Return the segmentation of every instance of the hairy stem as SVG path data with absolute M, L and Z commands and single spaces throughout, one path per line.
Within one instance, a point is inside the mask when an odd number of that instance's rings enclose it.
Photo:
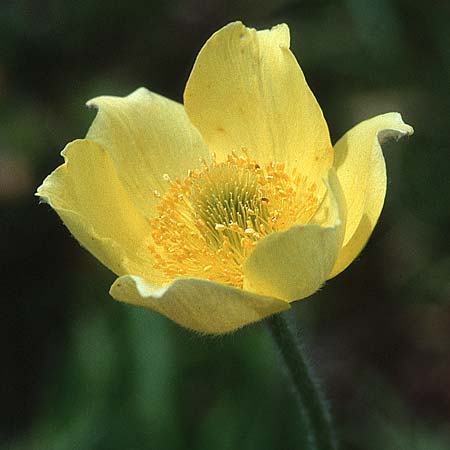
M 327 403 L 310 366 L 304 355 L 300 342 L 295 332 L 290 325 L 283 314 L 278 314 L 269 318 L 267 322 L 273 338 L 279 350 L 296 392 L 299 403 L 300 413 L 300 420 L 303 421 L 304 429 L 308 430 L 308 441 L 312 444 L 312 448 L 316 450 L 337 450 L 337 445 L 331 417 Z

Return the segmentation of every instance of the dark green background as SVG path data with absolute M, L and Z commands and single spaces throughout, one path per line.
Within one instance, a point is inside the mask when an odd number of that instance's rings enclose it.
M 294 304 L 291 314 L 318 372 L 322 378 L 335 415 L 343 450 L 442 450 L 450 448 L 450 183 L 450 2 L 414 0 L 204 1 L 55 1 L 0 1 L 0 133 L 1 377 L 0 450 L 230 450 L 302 450 L 303 434 L 297 423 L 295 402 L 263 322 L 221 338 L 200 338 L 152 312 L 117 303 L 107 295 L 114 276 L 78 245 L 47 205 L 39 205 L 33 193 L 43 178 L 61 162 L 59 152 L 68 141 L 84 135 L 95 113 L 83 107 L 85 101 L 100 94 L 125 95 L 141 85 L 178 101 L 198 50 L 210 34 L 229 21 L 239 19 L 259 29 L 286 21 L 291 28 L 293 48 L 328 120 L 333 142 L 358 121 L 386 111 L 399 111 L 415 129 L 414 137 L 384 146 L 389 176 L 387 204 L 369 245 L 351 267 L 309 299 Z

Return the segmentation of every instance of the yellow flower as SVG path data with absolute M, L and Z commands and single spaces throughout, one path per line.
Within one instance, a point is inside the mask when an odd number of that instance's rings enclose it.
M 118 276 L 109 292 L 115 299 L 155 310 L 185 327 L 205 333 L 225 333 L 289 308 L 290 302 L 312 295 L 328 279 L 343 271 L 364 247 L 379 217 L 386 191 L 386 171 L 380 141 L 412 134 L 412 128 L 404 123 L 398 113 L 388 113 L 360 123 L 344 135 L 333 148 L 322 112 L 289 48 L 289 28 L 284 24 L 258 32 L 236 21 L 224 27 L 210 38 L 199 53 L 184 93 L 184 106 L 142 88 L 123 98 L 103 96 L 87 102 L 99 111 L 85 138 L 69 143 L 62 153 L 66 161 L 44 180 L 36 194 L 53 207 L 79 242 Z

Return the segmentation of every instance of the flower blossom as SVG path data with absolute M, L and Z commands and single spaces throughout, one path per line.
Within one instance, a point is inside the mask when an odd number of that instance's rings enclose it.
M 380 144 L 386 140 L 412 134 L 413 129 L 404 123 L 399 113 L 387 113 L 362 122 L 354 127 L 332 146 L 326 121 L 289 46 L 289 29 L 284 23 L 269 30 L 255 31 L 236 21 L 217 31 L 200 50 L 186 86 L 183 105 L 141 88 L 126 97 L 101 96 L 87 103 L 99 110 L 85 138 L 70 142 L 62 152 L 65 162 L 46 178 L 36 194 L 54 209 L 77 240 L 118 277 L 110 289 L 111 296 L 118 300 L 153 309 L 187 328 L 210 334 L 226 333 L 289 308 L 291 302 L 310 296 L 328 280 L 343 271 L 363 249 L 380 215 L 386 193 L 386 168 Z

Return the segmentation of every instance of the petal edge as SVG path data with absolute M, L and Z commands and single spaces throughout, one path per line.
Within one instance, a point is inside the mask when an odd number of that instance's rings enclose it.
M 137 276 L 127 275 L 119 278 L 112 285 L 110 291 L 111 296 L 117 300 L 152 309 L 167 317 L 180 325 L 204 334 L 222 334 L 231 332 L 248 324 L 261 320 L 270 315 L 290 308 L 289 304 L 279 299 L 253 294 L 236 288 L 201 279 L 189 278 L 180 278 L 163 287 L 158 287 Z
M 202 167 L 199 159 L 209 160 L 209 153 L 200 134 L 190 122 L 184 108 L 181 104 L 143 88 L 140 88 L 125 97 L 105 96 L 97 97 L 87 102 L 87 106 L 97 108 L 98 112 L 87 134 L 87 138 L 98 143 L 110 154 L 122 183 L 137 208 L 149 219 L 155 214 L 157 199 L 154 194 L 155 190 L 162 194 L 168 189 L 169 184 L 164 179 L 165 173 L 173 180 L 185 178 L 188 170 Z
M 65 161 L 49 175 L 38 188 L 36 195 L 51 206 L 56 211 L 75 238 L 89 251 L 113 272 L 120 275 L 133 269 L 143 273 L 152 273 L 150 253 L 146 251 L 145 244 L 150 235 L 150 229 L 146 220 L 134 207 L 118 178 L 113 164 L 107 152 L 95 142 L 80 139 L 69 143 L 61 153 Z
M 379 218 L 384 202 L 387 182 L 385 161 L 382 153 L 381 144 L 391 139 L 398 140 L 405 136 L 413 134 L 413 128 L 404 123 L 399 113 L 386 113 L 360 123 L 347 132 L 335 145 L 335 160 L 334 165 L 345 196 L 347 207 L 347 222 L 343 246 L 330 276 L 332 278 L 344 270 L 355 259 L 367 242 Z
M 224 159 L 232 151 L 240 152 L 243 147 L 260 163 L 285 162 L 300 169 L 318 184 L 326 175 L 332 164 L 333 153 L 327 125 L 319 105 L 308 85 L 295 57 L 289 49 L 289 28 L 284 24 L 260 32 L 246 27 L 239 21 L 227 25 L 212 35 L 199 52 L 185 89 L 184 100 L 187 112 L 193 124 L 198 128 L 209 148 L 216 153 L 219 159 Z
M 287 230 L 270 234 L 259 242 L 248 257 L 244 267 L 245 280 L 244 288 L 254 292 L 284 299 L 290 302 L 310 296 L 320 288 L 327 278 L 333 267 L 342 244 L 345 219 L 345 206 L 338 181 L 331 168 L 326 184 L 328 189 L 327 206 L 329 213 L 325 215 L 325 219 L 305 225 L 299 224 L 293 226 Z

